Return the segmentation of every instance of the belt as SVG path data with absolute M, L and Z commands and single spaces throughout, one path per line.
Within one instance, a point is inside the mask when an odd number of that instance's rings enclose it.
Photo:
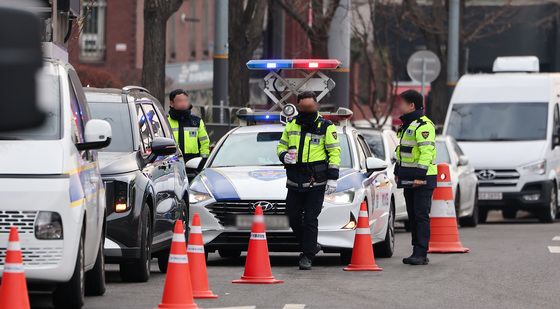
M 326 181 L 322 182 L 314 183 L 307 182 L 309 183 L 302 183 L 300 184 L 290 180 L 291 179 L 287 179 L 287 185 L 297 187 L 310 188 L 315 186 L 319 186 L 326 185 L 327 182 Z

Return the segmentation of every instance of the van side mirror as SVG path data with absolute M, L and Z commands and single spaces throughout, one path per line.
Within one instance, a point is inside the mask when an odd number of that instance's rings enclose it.
M 366 160 L 366 167 L 368 175 L 370 175 L 375 172 L 383 171 L 383 170 L 387 169 L 387 165 L 386 162 L 378 158 L 372 157 L 368 157 Z
M 469 164 L 469 160 L 467 156 L 463 155 L 459 156 L 459 158 L 458 165 L 461 166 L 465 166 Z
M 76 144 L 76 148 L 81 151 L 82 150 L 91 150 L 104 148 L 110 145 L 112 136 L 112 132 L 111 125 L 107 121 L 99 119 L 91 119 L 86 123 L 84 136 L 85 142 Z

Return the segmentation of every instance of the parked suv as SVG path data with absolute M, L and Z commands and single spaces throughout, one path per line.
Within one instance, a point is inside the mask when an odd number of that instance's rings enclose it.
M 97 149 L 107 146 L 111 141 L 111 128 L 107 121 L 92 119 L 79 78 L 71 65 L 63 61 L 46 58 L 38 77 L 40 106 L 46 114 L 45 124 L 33 129 L 2 133 L 0 143 L 0 275 L 4 269 L 9 230 L 13 225 L 18 228 L 26 278 L 31 290 L 42 289 L 54 291 L 53 301 L 56 308 L 82 308 L 85 294 L 102 295 L 105 291 L 103 252 L 103 239 L 105 224 L 105 197 L 103 193 L 104 186 L 99 173 Z M 4 115 L 8 117 L 19 117 L 16 115 Z
M 165 272 L 173 233 L 173 227 L 176 220 L 180 219 L 188 221 L 188 182 L 182 155 L 173 138 L 172 132 L 160 103 L 143 88 L 130 86 L 120 89 L 104 89 L 86 88 L 86 94 L 94 116 L 107 121 L 113 125 L 114 130 L 113 143 L 100 154 L 100 164 L 103 181 L 106 185 L 107 211 L 107 233 L 105 243 L 106 262 L 120 264 L 120 275 L 124 281 L 144 282 L 149 279 L 151 257 L 157 257 L 160 270 Z

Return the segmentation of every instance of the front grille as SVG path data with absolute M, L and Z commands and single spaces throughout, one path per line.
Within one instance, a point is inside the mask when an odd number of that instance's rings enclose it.
M 206 206 L 209 210 L 218 220 L 222 225 L 227 226 L 234 226 L 236 223 L 236 215 L 250 215 L 254 214 L 254 210 L 252 207 L 253 204 L 261 201 L 254 201 L 237 201 L 217 202 L 210 205 Z M 275 206 L 269 210 L 264 210 L 265 215 L 286 215 L 286 204 L 284 200 L 280 201 L 266 201 L 273 204 Z
M 46 247 L 38 248 L 30 247 L 28 248 L 22 248 L 22 252 L 23 264 L 26 266 L 37 266 L 54 265 L 58 265 L 62 259 L 63 253 L 63 247 Z M 0 248 L 0 266 L 4 264 L 4 261 L 6 253 L 6 248 Z
M 475 172 L 479 180 L 479 187 L 515 187 L 517 184 L 521 174 L 514 169 L 504 169 L 500 170 L 486 169 L 482 169 L 480 170 L 476 170 Z
M 34 224 L 37 213 L 37 211 L 28 211 L 6 210 L 0 210 L 0 234 L 9 233 L 10 227 L 17 227 L 20 234 L 34 234 Z

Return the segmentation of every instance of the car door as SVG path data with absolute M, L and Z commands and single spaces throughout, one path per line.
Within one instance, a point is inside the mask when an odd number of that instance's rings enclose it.
M 473 206 L 476 192 L 477 178 L 474 173 L 474 169 L 471 164 L 460 165 L 460 157 L 464 155 L 463 151 L 454 139 L 450 139 L 449 143 L 451 144 L 452 151 L 457 158 L 457 172 L 459 176 L 459 182 L 461 205 L 459 205 L 461 210 L 466 210 Z
M 395 218 L 398 220 L 407 219 L 406 205 L 404 197 L 404 192 L 402 188 L 397 188 L 397 186 L 394 175 L 393 175 L 396 162 L 395 157 L 396 142 L 397 142 L 396 134 L 392 131 L 384 131 L 383 135 L 388 147 L 387 154 L 389 161 L 388 176 L 391 181 L 393 188 L 395 203 Z

